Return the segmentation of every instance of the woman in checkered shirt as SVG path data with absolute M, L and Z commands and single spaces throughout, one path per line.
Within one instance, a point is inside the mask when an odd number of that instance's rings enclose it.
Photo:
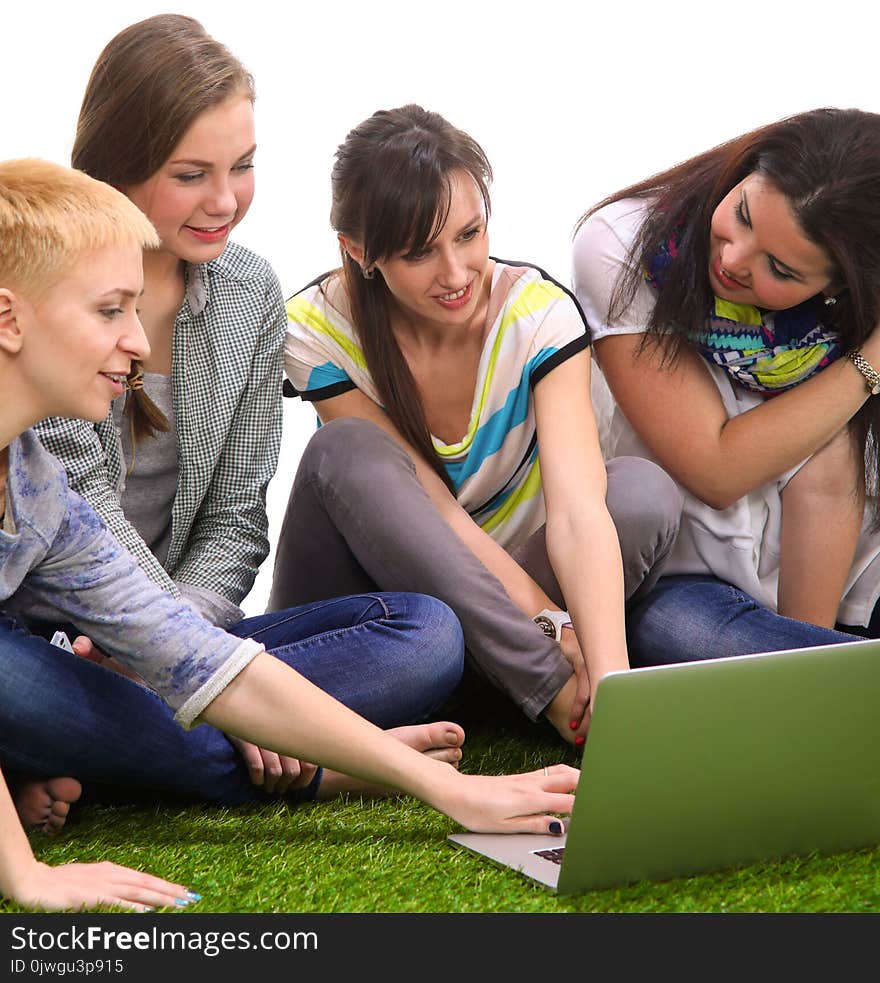
M 70 483 L 94 508 L 153 580 L 220 628 L 258 641 L 349 707 L 427 753 L 454 763 L 460 758 L 463 733 L 456 723 L 423 724 L 459 683 L 463 654 L 460 628 L 454 614 L 436 599 L 414 594 L 361 594 L 243 620 L 239 607 L 268 551 L 265 492 L 276 466 L 281 434 L 282 347 L 286 322 L 280 285 L 268 262 L 228 240 L 250 206 L 254 189 L 254 81 L 238 60 L 191 18 L 164 14 L 132 25 L 112 39 L 97 61 L 84 98 L 72 156 L 74 166 L 124 191 L 156 227 L 162 246 L 144 254 L 145 289 L 138 308 L 152 350 L 129 380 L 130 391 L 100 424 L 54 417 L 40 427 L 41 441 L 64 463 Z M 347 779 L 234 739 L 209 728 L 183 734 L 164 705 L 146 687 L 138 686 L 138 742 L 130 741 L 129 721 L 107 713 L 80 760 L 68 765 L 76 779 L 145 788 L 230 805 L 271 794 L 308 799 L 349 787 Z M 26 817 L 39 824 L 55 797 L 47 781 L 21 783 L 17 802 Z M 95 699 L 115 706 L 120 688 L 139 684 L 112 671 L 112 659 Z M 77 655 L 104 663 L 104 655 L 73 625 L 67 627 Z M 49 749 L 44 772 L 54 773 Z M 49 636 L 59 624 L 45 624 Z

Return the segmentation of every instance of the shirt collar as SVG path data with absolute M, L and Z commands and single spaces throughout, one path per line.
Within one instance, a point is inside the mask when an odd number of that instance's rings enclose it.
M 188 264 L 186 270 L 187 274 L 186 281 L 186 299 L 194 315 L 198 315 L 204 311 L 208 302 L 207 278 L 205 274 L 204 264 Z

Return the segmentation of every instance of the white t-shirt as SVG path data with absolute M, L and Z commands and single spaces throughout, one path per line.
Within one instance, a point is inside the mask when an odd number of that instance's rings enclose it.
M 679 534 L 664 574 L 711 574 L 735 585 L 772 610 L 776 610 L 782 506 L 780 493 L 802 464 L 748 493 L 724 511 L 713 509 L 683 489 L 685 502 Z M 645 204 L 641 200 L 629 199 L 609 204 L 592 215 L 576 234 L 573 255 L 573 285 L 588 321 L 594 342 L 613 334 L 638 334 L 644 332 L 654 304 L 654 292 L 647 283 L 641 283 L 629 308 L 611 324 L 608 319 L 609 302 L 621 271 L 629 264 L 629 250 L 643 220 Z M 870 509 L 866 509 L 865 521 L 838 614 L 839 621 L 851 625 L 867 625 L 880 593 L 880 536 L 869 533 Z M 634 455 L 655 461 L 609 393 L 600 426 L 605 456 Z M 706 364 L 730 418 L 761 404 L 763 397 L 735 384 L 722 368 Z
M 589 336 L 579 307 L 569 293 L 535 266 L 495 261 L 486 323 L 491 325 L 482 349 L 468 430 L 458 442 L 448 444 L 434 436 L 432 442 L 451 479 L 458 501 L 480 527 L 508 550 L 520 545 L 545 522 L 546 516 L 539 464 L 533 388 L 549 371 L 589 345 Z M 288 331 L 285 347 L 285 372 L 296 391 L 304 400 L 319 401 L 356 388 L 378 404 L 379 398 L 365 360 L 356 330 L 350 321 L 347 300 L 336 276 L 310 286 L 287 301 Z

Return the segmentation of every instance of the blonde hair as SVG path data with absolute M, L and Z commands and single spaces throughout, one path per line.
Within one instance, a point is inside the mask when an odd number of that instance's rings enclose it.
M 131 245 L 142 249 L 158 247 L 159 239 L 151 223 L 127 197 L 110 186 L 79 171 L 40 159 L 31 158 L 0 162 L 0 286 L 15 290 L 30 299 L 37 299 L 69 272 L 84 254 L 99 248 Z

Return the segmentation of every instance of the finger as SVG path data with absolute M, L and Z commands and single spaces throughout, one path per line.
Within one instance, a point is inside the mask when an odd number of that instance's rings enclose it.
M 571 723 L 578 725 L 572 729 L 577 729 L 581 727 L 586 710 L 589 704 L 589 692 L 588 687 L 582 687 L 579 685 L 572 703 L 570 714 Z
M 539 774 L 552 780 L 559 778 L 563 778 L 574 783 L 573 788 L 577 783 L 580 776 L 580 769 L 562 763 L 558 763 L 536 771 L 532 774 Z
M 183 885 L 168 881 L 150 874 L 119 865 L 109 864 L 108 883 L 108 890 L 130 902 L 154 907 L 159 906 L 173 906 L 180 907 L 195 903 L 202 899 L 200 895 Z
M 264 749 L 260 749 L 260 754 L 262 758 L 264 778 L 263 779 L 263 790 L 269 794 L 275 794 L 279 784 L 282 774 L 282 766 L 280 756 L 275 752 Z
M 311 784 L 318 770 L 318 766 L 309 762 L 300 761 L 300 774 L 296 780 L 291 783 L 291 788 L 304 788 Z
M 193 900 L 201 897 L 183 885 L 173 883 L 151 875 L 123 868 L 127 877 L 123 880 L 124 886 L 117 889 L 126 891 L 133 900 L 140 899 L 152 904 L 162 903 L 166 904 L 173 903 L 175 899 L 186 898 Z M 132 892 L 140 892 L 137 896 Z
M 98 662 L 102 661 L 100 655 L 89 637 L 80 634 L 73 642 L 72 646 L 75 655 L 86 659 L 90 661 Z
M 588 735 L 591 716 L 590 707 L 588 706 L 583 717 L 581 719 L 580 723 L 573 733 L 575 747 L 579 750 L 583 750 Z
M 580 776 L 580 771 L 576 768 L 562 764 L 558 764 L 520 775 L 525 780 L 534 783 L 541 792 L 554 793 L 565 793 L 573 795 L 576 790 Z
M 297 759 L 282 755 L 279 759 L 280 760 L 281 772 L 275 789 L 277 794 L 283 795 L 290 789 L 300 776 L 302 769 L 301 762 Z
M 93 899 L 86 901 L 81 907 L 86 908 L 112 906 L 140 912 L 150 912 L 160 908 L 178 908 L 189 905 L 188 901 L 181 905 L 176 900 L 161 896 L 152 897 L 145 894 L 142 897 L 140 892 L 123 890 L 115 894 L 109 891 Z
M 503 824 L 503 831 L 507 833 L 522 832 L 527 833 L 560 835 L 564 830 L 564 825 L 557 814 L 569 815 L 573 807 L 574 797 L 570 795 L 547 795 L 541 797 L 540 808 L 539 812 L 510 817 Z
M 250 779 L 253 785 L 262 787 L 264 780 L 263 759 L 258 748 L 254 745 L 247 742 L 241 742 L 238 746 L 239 750 L 249 774 Z

